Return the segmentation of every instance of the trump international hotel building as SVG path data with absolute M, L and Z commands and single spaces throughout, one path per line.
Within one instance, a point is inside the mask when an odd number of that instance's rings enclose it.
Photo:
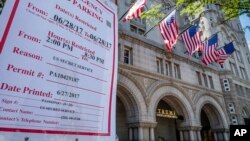
M 171 54 L 166 52 L 163 41 L 158 26 L 145 35 L 145 34 L 153 25 L 147 25 L 146 22 L 140 19 L 136 19 L 124 22 L 120 18 L 119 25 L 119 42 L 118 57 L 119 61 L 118 74 L 116 117 L 116 130 L 119 141 L 229 141 L 229 125 L 249 124 L 250 116 L 250 54 L 239 19 L 221 24 L 223 18 L 219 7 L 212 5 L 207 5 L 203 11 L 203 15 L 200 19 L 201 39 L 205 40 L 215 33 L 218 33 L 219 47 L 223 46 L 231 41 L 235 41 L 234 44 L 236 51 L 226 61 L 222 68 L 217 62 L 206 66 L 201 63 L 201 55 L 197 53 L 189 58 L 184 43 L 180 36 Z M 188 17 L 182 16 L 177 12 L 176 16 L 178 27 L 180 32 L 187 28 L 189 22 L 197 17 Z M 121 18 L 131 5 L 130 0 L 120 0 L 117 2 L 118 8 L 118 17 Z M 175 3 L 168 0 L 159 0 L 165 7 L 165 13 L 168 14 Z M 148 1 L 144 9 L 150 8 L 151 1 Z

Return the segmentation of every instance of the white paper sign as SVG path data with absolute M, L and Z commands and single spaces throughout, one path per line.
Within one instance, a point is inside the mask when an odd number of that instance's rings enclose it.
M 117 71 L 117 22 L 116 7 L 108 1 L 94 0 L 51 0 L 47 1 L 33 0 L 10 0 L 6 2 L 0 20 L 1 29 L 0 34 L 1 39 L 0 46 L 0 140 L 7 141 L 109 141 L 115 140 L 115 106 Z

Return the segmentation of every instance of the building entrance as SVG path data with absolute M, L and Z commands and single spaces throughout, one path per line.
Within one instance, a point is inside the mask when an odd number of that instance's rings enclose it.
M 156 119 L 157 125 L 155 129 L 155 140 L 158 141 L 178 141 L 180 140 L 179 135 L 179 133 L 177 129 L 177 119 L 178 117 L 176 111 L 171 107 L 163 100 L 161 100 L 158 105 L 156 111 Z
M 125 108 L 122 102 L 119 97 L 117 97 L 116 108 L 116 129 L 117 133 L 116 131 L 117 136 L 119 139 L 119 141 L 128 141 L 128 128 L 127 117 Z
M 201 126 L 202 124 L 201 135 L 202 141 L 214 141 L 214 136 L 212 132 L 209 120 L 207 116 L 207 115 L 203 109 L 202 108 L 201 115 Z

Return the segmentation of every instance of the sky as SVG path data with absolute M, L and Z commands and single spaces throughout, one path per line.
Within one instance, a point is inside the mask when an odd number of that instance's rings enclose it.
M 241 15 L 243 16 L 240 16 L 240 20 L 243 28 L 247 26 L 250 26 L 250 18 L 245 15 Z M 246 41 L 247 39 L 249 50 L 250 48 L 250 31 L 248 30 L 247 29 L 245 33 Z

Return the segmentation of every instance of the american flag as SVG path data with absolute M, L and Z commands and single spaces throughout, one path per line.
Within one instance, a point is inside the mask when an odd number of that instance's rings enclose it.
M 176 44 L 178 37 L 178 28 L 175 16 L 176 10 L 172 11 L 159 25 L 160 31 L 162 36 L 164 40 L 164 43 L 169 52 L 173 51 L 172 50 L 173 45 Z
M 189 55 L 192 55 L 194 52 L 199 50 L 200 51 L 202 47 L 201 48 L 200 33 L 198 30 L 198 23 L 195 23 L 197 24 L 191 27 L 187 30 L 181 35 L 184 42 L 187 50 L 189 53 Z
M 217 34 L 216 34 L 212 36 L 209 40 L 204 43 L 203 44 L 203 55 L 202 62 L 206 65 L 207 65 L 213 62 L 216 62 L 218 54 L 217 53 L 216 49 L 218 45 L 218 39 Z
M 228 57 L 230 57 L 230 56 L 235 50 L 233 43 L 234 42 L 229 42 L 231 43 L 227 44 L 222 48 L 218 50 L 217 51 L 218 56 L 216 62 L 220 64 L 223 64 Z
M 135 18 L 139 18 L 140 17 L 142 12 L 142 8 L 145 6 L 146 2 L 146 0 L 137 0 L 134 4 L 130 9 L 125 17 L 124 22 Z

